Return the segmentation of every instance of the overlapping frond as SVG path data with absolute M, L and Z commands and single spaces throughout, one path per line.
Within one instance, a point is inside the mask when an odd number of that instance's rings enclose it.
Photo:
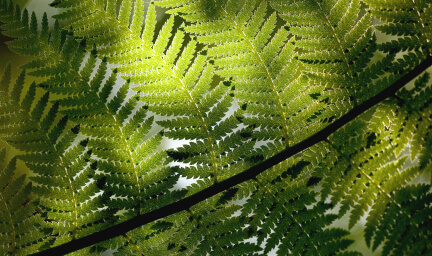
M 180 16 L 192 24 L 185 27 L 185 30 L 195 36 L 197 41 L 209 46 L 207 55 L 210 61 L 217 67 L 216 74 L 227 79 L 232 79 L 236 90 L 235 96 L 241 103 L 243 110 L 253 115 L 241 121 L 247 125 L 253 125 L 257 128 L 252 135 L 256 139 L 263 141 L 271 140 L 275 142 L 272 152 L 274 153 L 306 137 L 319 128 L 319 119 L 316 114 L 323 109 L 326 104 L 315 97 L 323 88 L 319 86 L 309 88 L 305 77 L 299 77 L 299 62 L 294 51 L 294 39 L 289 32 L 289 27 L 284 25 L 278 20 L 276 12 L 272 11 L 265 1 L 246 1 L 242 4 L 237 1 L 186 1 L 164 0 L 155 3 L 160 6 L 174 8 L 168 11 Z
M 429 255 L 432 251 L 432 245 L 428 242 L 432 237 L 430 226 L 432 222 L 431 218 L 432 214 L 431 201 L 432 201 L 431 186 L 424 184 L 410 185 L 395 191 L 394 196 L 395 200 L 386 207 L 380 220 L 374 223 L 376 230 L 373 248 L 377 247 L 384 241 L 382 255 L 400 255 L 403 251 L 405 255 Z M 401 211 L 401 206 L 404 209 Z
M 116 238 L 117 255 L 134 255 L 136 254 L 147 255 L 251 255 L 262 250 L 259 246 L 247 240 L 251 234 L 246 227 L 247 219 L 240 216 L 235 213 L 242 207 L 238 205 L 225 205 L 224 195 L 218 195 L 208 200 L 197 205 L 186 211 L 181 212 L 129 232 L 125 235 L 129 238 L 126 243 L 123 239 Z M 199 185 L 194 185 L 194 191 L 201 189 Z M 202 181 L 200 185 L 205 185 Z
M 7 162 L 6 148 L 0 150 L 0 247 L 3 255 L 22 255 L 31 253 L 38 250 L 41 245 L 43 240 L 47 236 L 40 227 L 41 222 L 43 222 L 41 215 L 37 212 L 36 207 L 37 203 L 31 195 L 32 184 L 25 181 L 25 174 L 14 178 L 16 166 L 16 157 Z
M 431 145 L 431 123 L 422 120 L 430 120 L 432 114 L 430 75 L 426 73 L 416 80 L 415 86 L 412 90 L 403 89 L 399 91 L 394 99 L 378 107 L 375 117 L 371 120 L 373 128 L 382 134 L 377 139 L 393 141 L 392 142 L 394 152 L 400 159 L 404 149 L 409 148 L 411 159 L 414 163 L 413 166 L 403 168 L 399 167 L 400 171 L 388 178 L 387 184 L 382 187 L 394 196 L 392 201 L 386 200 L 391 205 L 392 210 L 398 207 L 400 212 L 398 216 L 406 215 L 405 219 L 413 214 L 409 210 L 400 200 L 404 201 L 409 199 L 402 199 L 397 196 L 395 191 L 402 191 L 396 193 L 406 193 L 414 188 L 405 188 L 398 189 L 398 186 L 402 186 L 408 181 L 420 175 L 425 174 L 432 176 L 431 169 L 432 162 L 430 157 Z M 385 239 L 392 240 L 393 233 L 387 233 L 382 230 L 386 224 L 380 223 L 384 226 L 378 227 L 378 223 L 383 222 L 380 218 L 385 210 L 383 206 L 374 206 L 369 214 L 367 224 L 365 236 L 367 244 L 373 245 L 373 249 L 377 248 Z M 429 246 L 415 249 L 416 250 L 430 250 Z M 425 233 L 420 235 L 424 238 L 426 237 L 431 238 L 430 234 Z M 427 211 L 427 209 L 420 209 L 427 206 L 419 206 L 419 211 Z M 412 249 L 404 247 L 407 253 Z M 394 244 L 388 248 L 396 248 Z M 420 219 L 412 221 L 423 221 Z M 411 226 L 417 226 L 412 223 Z
M 365 2 L 368 6 L 368 12 L 381 21 L 382 23 L 373 26 L 380 32 L 393 36 L 389 42 L 385 42 L 379 46 L 379 49 L 385 52 L 396 52 L 400 51 L 413 50 L 422 51 L 422 58 L 423 58 L 431 54 L 432 44 L 432 29 L 431 25 L 432 19 L 432 3 L 429 1 L 410 1 L 406 0 L 390 1 L 392 2 L 381 0 L 366 0 Z
M 8 65 L 1 81 L 1 111 L 0 111 L 2 122 L 0 134 L 1 138 L 12 146 L 24 152 L 24 154 L 18 156 L 35 174 L 29 178 L 35 183 L 32 190 L 40 202 L 40 208 L 48 221 L 39 223 L 43 229 L 51 229 L 54 236 L 46 240 L 48 244 L 62 243 L 83 235 L 91 233 L 103 220 L 108 215 L 106 210 L 98 211 L 100 198 L 97 194 L 99 190 L 96 186 L 96 182 L 89 177 L 93 175 L 91 168 L 87 163 L 89 156 L 86 152 L 85 143 L 76 143 L 78 128 L 69 126 L 67 117 L 58 113 L 58 103 L 49 104 L 49 94 L 45 93 L 41 98 L 36 97 L 36 84 L 32 84 L 27 91 L 23 91 L 25 74 L 23 70 L 14 86 L 10 86 L 11 70 Z
M 326 211 L 332 208 L 331 204 L 316 201 L 318 194 L 310 190 L 315 187 L 319 179 L 312 177 L 306 167 L 308 162 L 291 159 L 289 163 L 285 162 L 259 176 L 259 178 L 239 185 L 193 207 L 187 211 L 178 213 L 153 223 L 144 226 L 128 233 L 128 242 L 116 237 L 116 246 L 118 255 L 142 254 L 157 255 L 266 255 L 276 247 L 277 255 L 332 255 L 339 252 L 345 255 L 360 255 L 359 253 L 345 250 L 353 242 L 345 237 L 350 233 L 344 229 L 328 227 L 338 218 L 336 214 L 328 214 Z M 189 188 L 189 193 L 193 194 L 207 183 L 201 181 Z M 250 193 L 251 197 L 244 203 L 239 203 L 238 198 L 243 198 Z M 292 177 L 292 181 L 286 181 L 287 176 Z
M 304 161 L 300 156 L 288 160 L 268 170 L 246 184 L 240 186 L 239 193 L 244 193 L 252 188 L 251 196 L 241 209 L 243 218 L 250 216 L 248 229 L 257 237 L 257 243 L 265 248 L 263 253 L 267 254 L 276 248 L 276 255 L 333 255 L 342 252 L 346 255 L 360 255 L 358 253 L 345 250 L 353 242 L 345 237 L 350 233 L 340 228 L 332 228 L 328 227 L 339 217 L 334 214 L 329 214 L 327 211 L 333 208 L 332 204 L 317 201 L 318 194 L 312 190 L 320 180 L 315 177 L 311 177 L 308 168 L 304 168 L 311 163 Z
M 87 218 L 93 218 L 104 226 L 110 225 L 110 221 L 101 221 L 109 211 L 111 215 L 118 210 L 125 210 L 123 218 L 156 208 L 163 204 L 171 202 L 175 196 L 167 191 L 176 183 L 177 177 L 163 165 L 167 155 L 156 151 L 162 136 L 157 135 L 149 139 L 145 139 L 153 123 L 153 118 L 147 118 L 147 107 L 139 107 L 137 97 L 129 97 L 129 82 L 124 83 L 118 90 L 114 91 L 117 73 L 113 72 L 108 77 L 106 59 L 97 64 L 96 50 L 86 56 L 84 40 L 79 44 L 70 36 L 64 35 L 56 23 L 54 30 L 45 37 L 43 33 L 48 26 L 44 21 L 41 33 L 30 29 L 23 20 L 29 19 L 25 10 L 21 18 L 18 14 L 6 16 L 12 10 L 4 11 L 7 23 L 4 28 L 9 29 L 9 35 L 19 38 L 9 43 L 13 51 L 23 54 L 24 48 L 20 43 L 23 39 L 32 41 L 35 48 L 33 52 L 34 59 L 23 66 L 29 69 L 32 76 L 44 78 L 40 85 L 58 98 L 47 120 L 55 119 L 57 109 L 77 125 L 71 134 L 79 132 L 89 138 L 74 146 L 66 154 L 63 163 L 72 169 L 70 178 L 93 176 L 95 179 L 79 179 L 79 185 L 86 196 L 80 197 L 81 203 L 88 200 L 86 207 L 97 211 L 97 200 L 104 198 L 103 206 L 109 206 L 108 210 L 94 212 Z M 97 160 L 89 161 L 88 157 L 77 157 L 81 154 L 93 154 Z M 98 188 L 103 188 L 106 193 L 93 198 Z M 102 229 L 95 224 L 90 230 Z M 48 94 L 45 95 L 43 104 L 48 102 Z M 60 175 L 57 171 L 52 170 L 53 175 Z M 36 18 L 32 14 L 32 21 L 36 23 Z M 164 197 L 163 201 L 156 200 L 156 196 L 160 199 Z M 61 124 L 66 125 L 66 117 Z M 31 28 L 37 26 L 32 23 Z M 112 193 L 112 198 L 107 200 Z M 68 149 L 69 145 L 62 150 Z
M 391 239 L 392 234 L 378 230 L 385 227 L 378 227 L 380 222 L 384 226 L 382 217 L 390 204 L 399 207 L 399 215 L 405 215 L 408 219 L 411 214 L 405 207 L 398 202 L 395 191 L 404 190 L 406 185 L 415 178 L 429 172 L 430 156 L 423 157 L 429 150 L 426 142 L 430 136 L 430 123 L 422 125 L 422 118 L 430 119 L 431 110 L 430 97 L 425 95 L 431 86 L 426 86 L 429 77 L 427 73 L 417 80 L 415 88 L 410 91 L 403 89 L 395 98 L 378 105 L 369 121 L 359 119 L 351 123 L 331 136 L 326 142 L 310 148 L 308 154 L 313 166 L 313 176 L 322 179 L 322 200 L 329 200 L 335 205 L 339 203 L 339 216 L 349 213 L 349 227 L 352 227 L 368 212 L 365 233 L 366 244 L 371 245 L 372 237 L 374 241 L 372 248 L 374 251 L 384 240 Z M 404 150 L 410 150 L 412 160 L 419 159 L 410 163 Z M 409 105 L 405 105 L 405 101 L 410 101 Z M 421 137 L 422 142 L 416 141 Z M 416 147 L 410 146 L 416 143 Z
M 0 19 L 3 33 L 15 39 L 6 43 L 13 52 L 34 58 L 22 67 L 38 81 L 27 87 L 24 81 L 24 71 L 12 87 L 9 66 L 0 83 L 0 138 L 22 152 L 18 156 L 31 170 L 32 187 L 21 178 L 13 178 L 15 159 L 0 168 L 0 205 L 0 237 L 7 237 L 0 246 L 13 253 L 28 253 L 43 250 L 99 231 L 130 218 L 156 210 L 185 196 L 186 205 L 194 205 L 185 211 L 173 210 L 173 214 L 74 254 L 98 254 L 109 248 L 119 255 L 258 255 L 274 252 L 279 255 L 360 255 L 349 250 L 349 231 L 334 227 L 336 221 L 347 217 L 348 230 L 366 218 L 365 243 L 374 251 L 381 247 L 384 255 L 431 253 L 431 186 L 425 183 L 432 170 L 432 119 L 431 89 L 428 72 L 416 80 L 414 89 L 404 89 L 337 131 L 335 126 L 357 110 L 339 117 L 382 91 L 431 54 L 430 1 L 398 1 L 393 4 L 378 0 L 311 0 L 160 0 L 155 3 L 142 0 L 56 0 L 50 5 L 64 9 L 51 31 L 46 14 L 39 25 L 36 17 L 4 0 L 0 0 Z M 250 179 L 235 175 L 285 149 L 301 147 L 306 138 L 331 124 L 332 134 L 317 144 Z M 175 140 L 187 140 L 181 147 L 160 153 L 157 148 L 164 137 Z M 196 181 L 184 189 L 175 189 L 180 175 Z M 239 180 L 246 181 L 208 199 L 202 192 L 212 194 Z M 158 22 L 155 5 L 168 8 L 168 15 Z M 10 205 L 24 212 L 16 217 L 10 214 Z M 383 33 L 391 36 L 394 41 L 381 43 Z M 371 27 L 375 17 L 383 22 Z M 152 134 L 160 126 L 163 132 Z M 154 112 L 160 121 L 154 122 Z M 0 151 L 0 162 L 5 155 Z M 37 196 L 38 204 L 31 202 Z
M 349 109 L 352 104 L 357 105 L 369 98 L 396 80 L 396 77 L 392 75 L 393 70 L 389 70 L 394 55 L 390 54 L 378 61 L 371 62 L 377 48 L 376 37 L 371 26 L 372 16 L 368 13 L 361 13 L 361 2 L 357 0 L 353 1 L 344 0 L 336 1 L 309 1 L 295 0 L 289 1 L 273 0 L 271 5 L 281 13 L 281 17 L 291 25 L 290 32 L 300 39 L 295 42 L 299 52 L 299 58 L 307 69 L 311 83 L 325 85 L 326 87 L 321 96 L 334 104 L 334 117 L 338 117 L 337 113 Z M 384 70 L 392 71 L 380 80 L 374 81 L 384 74 Z M 373 93 L 369 90 L 373 86 Z M 394 71 L 400 71 L 396 67 Z
M 184 29 L 174 30 L 174 15 L 168 19 L 156 37 L 155 30 L 156 23 L 155 8 L 153 4 L 149 6 L 144 27 L 141 20 L 143 5 L 143 1 L 122 1 L 119 13 L 110 13 L 110 7 L 117 1 L 110 1 L 100 4 L 87 1 L 77 4 L 72 1 L 63 1 L 58 7 L 73 7 L 58 17 L 69 20 L 76 36 L 88 37 L 88 41 L 97 45 L 99 56 L 105 56 L 109 63 L 119 65 L 118 72 L 131 82 L 137 84 L 133 89 L 141 93 L 140 98 L 155 113 L 166 116 L 172 116 L 176 118 L 158 122 L 165 130 L 164 134 L 169 138 L 178 139 L 198 140 L 175 151 L 170 155 L 177 160 L 196 165 L 180 172 L 186 177 L 213 177 L 213 182 L 217 182 L 218 176 L 227 177 L 240 170 L 238 160 L 243 154 L 252 148 L 252 143 L 242 143 L 243 139 L 240 133 L 232 133 L 239 123 L 233 114 L 226 116 L 226 112 L 233 105 L 231 81 L 226 81 L 211 89 L 215 68 L 210 64 L 206 64 L 206 49 L 197 54 L 197 40 L 191 40 L 186 44 Z M 90 13 L 86 13 L 88 20 L 78 19 L 81 8 L 90 7 L 97 11 Z M 127 19 L 122 20 L 123 10 L 132 8 L 136 11 Z M 98 23 L 89 22 L 96 16 L 100 19 Z M 111 26 L 115 28 L 106 33 L 105 26 Z M 104 32 L 103 34 L 94 34 L 95 29 Z M 106 41 L 108 34 L 114 40 Z M 122 50 L 118 51 L 120 45 Z

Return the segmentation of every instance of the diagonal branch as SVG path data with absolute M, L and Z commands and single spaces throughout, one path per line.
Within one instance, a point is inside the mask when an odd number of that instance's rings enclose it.
M 254 178 L 261 173 L 275 165 L 304 150 L 324 140 L 330 135 L 349 122 L 377 104 L 394 95 L 397 91 L 432 65 L 432 57 L 428 56 L 425 60 L 390 86 L 375 96 L 354 108 L 350 111 L 322 130 L 301 142 L 291 147 L 284 150 L 270 158 L 228 179 L 215 184 L 193 195 L 161 208 L 133 218 L 106 229 L 55 247 L 33 254 L 33 256 L 54 255 L 62 255 L 76 251 L 124 234 L 134 229 L 157 220 L 182 211 L 186 210 L 192 206 L 228 189 L 241 183 Z

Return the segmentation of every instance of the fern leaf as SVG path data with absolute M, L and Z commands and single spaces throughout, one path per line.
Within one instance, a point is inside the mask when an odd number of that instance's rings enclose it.
M 27 92 L 23 91 L 24 77 L 24 70 L 10 92 L 10 66 L 8 66 L 2 79 L 0 92 L 2 96 L 1 101 L 2 106 L 8 106 L 8 108 L 2 108 L 1 112 L 3 119 L 0 135 L 2 139 L 14 147 L 25 152 L 25 154 L 18 156 L 36 175 L 29 178 L 36 183 L 32 190 L 39 199 L 41 208 L 43 212 L 51 222 L 41 222 L 37 224 L 59 236 L 55 241 L 47 238 L 46 243 L 58 244 L 89 233 L 86 227 L 90 224 L 95 224 L 108 215 L 109 211 L 98 211 L 102 218 L 92 220 L 88 222 L 79 224 L 88 213 L 98 210 L 100 198 L 96 193 L 100 191 L 95 185 L 95 181 L 88 177 L 93 175 L 87 163 L 88 159 L 84 145 L 72 145 L 76 139 L 77 130 L 68 124 L 67 118 L 58 113 L 58 104 L 52 105 L 48 103 L 48 93 L 37 99 L 35 84 L 31 85 Z M 86 201 L 95 196 L 90 207 L 87 206 Z M 32 102 L 36 105 L 31 109 Z M 47 164 L 52 165 L 47 169 Z
M 380 45 L 380 49 L 386 52 L 390 51 L 421 50 L 423 58 L 427 55 L 430 55 L 431 47 L 432 32 L 430 24 L 430 15 L 432 12 L 431 4 L 426 1 L 396 1 L 389 7 L 386 1 L 368 0 L 366 2 L 369 7 L 368 11 L 375 17 L 381 20 L 383 24 L 375 25 L 375 28 L 381 32 L 393 36 L 391 42 L 386 42 Z
M 410 219 L 411 214 L 398 202 L 395 191 L 404 190 L 409 187 L 408 183 L 423 173 L 429 172 L 425 168 L 429 163 L 425 165 L 418 163 L 407 165 L 407 157 L 402 153 L 411 143 L 415 143 L 415 136 L 429 137 L 429 133 L 417 128 L 422 125 L 418 122 L 423 112 L 429 113 L 430 104 L 426 100 L 416 95 L 415 91 L 428 91 L 430 87 L 427 83 L 430 76 L 426 73 L 417 80 L 415 89 L 410 90 L 402 89 L 395 98 L 377 106 L 371 119 L 367 121 L 361 119 L 348 125 L 331 136 L 327 142 L 329 146 L 313 147 L 305 154 L 313 157 L 305 159 L 317 164 L 312 175 L 322 179 L 322 200 L 329 198 L 333 204 L 340 202 L 339 216 L 343 216 L 348 212 L 350 229 L 368 212 L 365 233 L 365 242 L 375 250 L 382 242 L 391 240 L 392 234 L 385 231 L 378 225 L 392 225 L 383 219 L 383 214 L 389 209 L 388 204 L 397 206 L 400 215 Z M 416 99 L 421 109 L 411 109 L 415 114 L 408 114 L 405 103 Z M 423 155 L 417 150 L 413 150 L 412 158 Z M 419 149 L 427 151 L 427 146 L 419 146 Z M 391 254 L 389 249 L 385 249 L 382 253 Z M 405 253 L 411 249 L 404 247 Z M 388 248 L 394 248 L 393 244 Z M 331 171 L 327 168 L 331 166 Z M 398 253 L 403 253 L 399 249 Z
M 296 255 L 328 255 L 344 251 L 352 242 L 345 237 L 350 233 L 345 230 L 327 227 L 337 218 L 335 214 L 324 213 L 333 206 L 321 202 L 316 203 L 316 194 L 308 189 L 317 183 L 312 181 L 305 167 L 310 164 L 297 158 L 280 164 L 260 175 L 254 180 L 256 190 L 253 190 L 252 195 L 242 207 L 242 217 L 250 216 L 249 231 L 257 235 L 257 243 L 265 248 L 263 254 L 267 254 L 277 246 L 277 255 L 291 254 Z
M 70 167 L 74 170 L 68 175 L 72 183 L 79 183 L 82 177 L 93 176 L 90 180 L 92 185 L 84 187 L 81 183 L 74 189 L 89 197 L 95 196 L 96 192 L 105 185 L 104 190 L 108 192 L 119 184 L 126 186 L 135 186 L 135 190 L 118 194 L 115 196 L 128 198 L 123 204 L 117 205 L 118 200 L 105 200 L 104 205 L 114 206 L 98 217 L 103 219 L 118 209 L 123 209 L 127 212 L 121 216 L 125 218 L 131 214 L 135 215 L 153 209 L 158 205 L 149 200 L 144 207 L 144 200 L 155 195 L 151 193 L 161 193 L 159 189 L 165 190 L 168 194 L 168 189 L 174 185 L 177 177 L 168 170 L 162 171 L 165 158 L 162 153 L 141 155 L 135 159 L 132 158 L 136 150 L 154 150 L 161 138 L 156 138 L 148 147 L 141 145 L 153 122 L 152 118 L 146 119 L 146 107 L 137 109 L 137 97 L 126 97 L 130 87 L 127 82 L 116 92 L 112 92 L 116 81 L 116 72 L 112 72 L 105 82 L 107 70 L 106 62 L 97 63 L 96 50 L 85 60 L 85 41 L 77 44 L 72 37 L 63 35 L 57 24 L 52 32 L 49 41 L 43 41 L 38 34 L 25 33 L 25 26 L 19 27 L 23 32 L 17 35 L 18 39 L 29 37 L 34 39 L 39 45 L 40 49 L 35 55 L 36 59 L 26 65 L 32 69 L 30 75 L 45 77 L 41 86 L 59 97 L 58 102 L 60 112 L 67 115 L 71 121 L 78 124 L 75 133 L 79 131 L 90 138 L 68 150 L 77 154 L 68 159 L 75 164 Z M 86 153 L 85 147 L 90 149 L 89 153 L 100 159 L 100 165 L 92 160 L 92 165 L 87 165 L 88 157 L 77 157 Z M 43 113 L 44 105 L 35 107 L 33 116 L 37 119 Z M 47 58 L 51 60 L 43 65 L 35 66 L 31 64 Z M 171 180 L 162 187 L 157 184 L 162 179 Z M 111 180 L 103 177 L 108 174 L 112 175 L 118 179 Z M 117 167 L 119 162 L 126 167 L 125 171 Z M 94 175 L 96 166 L 103 175 Z M 100 227 L 110 225 L 111 221 L 106 220 Z M 158 175 L 151 175 L 150 168 L 155 172 L 160 171 Z M 57 45 L 57 38 L 65 43 Z M 62 207 L 57 201 L 52 206 Z M 56 129 L 52 129 L 53 135 L 58 133 Z M 94 219 L 97 217 L 87 218 L 83 213 L 82 218 Z M 109 99 L 110 92 L 114 94 L 113 98 Z M 59 244 L 66 240 L 57 239 Z M 88 199 L 78 198 L 84 200 L 76 203 L 82 203 Z M 11 20 L 20 25 L 21 21 Z M 64 184 L 64 186 L 73 189 L 70 185 Z M 43 104 L 49 99 L 45 96 Z M 52 181 L 45 181 L 52 186 Z M 97 208 L 98 204 L 90 204 Z M 63 227 L 55 227 L 66 231 Z M 98 199 L 104 198 L 99 194 Z M 109 130 L 115 132 L 105 133 Z M 136 177 L 130 180 L 130 176 Z M 48 193 L 46 190 L 40 193 Z M 96 226 L 90 229 L 95 230 Z
M 197 40 L 192 40 L 184 47 L 185 38 L 182 25 L 180 30 L 174 30 L 174 16 L 170 17 L 165 23 L 155 39 L 155 4 L 150 4 L 147 13 L 146 22 L 143 28 L 143 34 L 129 30 L 131 24 L 115 25 L 117 29 L 116 36 L 120 39 L 111 45 L 98 40 L 106 35 L 95 35 L 92 27 L 100 25 L 85 23 L 77 19 L 78 13 L 72 19 L 69 14 L 78 10 L 72 9 L 57 17 L 71 21 L 73 31 L 79 31 L 79 36 L 88 37 L 88 41 L 96 44 L 100 56 L 107 58 L 107 62 L 119 65 L 118 71 L 123 73 L 123 77 L 138 85 L 132 89 L 141 93 L 140 99 L 155 113 L 167 116 L 174 115 L 174 120 L 163 120 L 158 123 L 165 129 L 164 136 L 175 139 L 197 139 L 205 144 L 192 156 L 180 156 L 183 149 L 174 152 L 170 155 L 176 159 L 200 165 L 210 169 L 213 182 L 217 182 L 223 166 L 232 166 L 231 170 L 239 171 L 235 167 L 241 155 L 237 151 L 249 152 L 252 148 L 252 141 L 243 144 L 226 158 L 218 158 L 216 154 L 216 147 L 224 134 L 230 133 L 240 124 L 233 116 L 226 117 L 224 112 L 233 105 L 232 93 L 229 81 L 219 84 L 213 89 L 209 88 L 214 72 L 214 66 L 205 63 L 207 50 L 202 51 L 196 56 Z M 110 14 L 105 11 L 105 5 L 98 6 L 90 2 L 84 3 L 97 9 L 97 13 L 85 13 L 91 17 L 96 15 L 104 17 L 100 24 L 113 22 Z M 118 52 L 117 48 L 125 43 L 131 47 L 126 51 Z M 134 9 L 143 9 L 142 1 L 133 3 Z M 193 174 L 196 177 L 208 177 L 209 172 Z M 231 148 L 227 146 L 220 151 L 230 152 Z M 128 5 L 128 1 L 122 4 Z M 225 131 L 219 128 L 224 127 Z
M 349 231 L 334 227 L 334 221 L 346 216 L 350 230 L 366 217 L 365 242 L 373 250 L 382 249 L 384 255 L 429 253 L 430 200 L 430 184 L 412 185 L 430 173 L 432 146 L 429 74 L 422 75 L 416 82 L 336 131 L 348 116 L 359 116 L 356 112 L 396 87 L 430 63 L 430 58 L 416 67 L 430 53 L 430 3 L 398 1 L 392 7 L 385 7 L 386 1 L 368 0 L 369 7 L 357 0 L 290 1 L 270 0 L 160 0 L 155 5 L 168 8 L 169 17 L 158 23 L 154 2 L 149 6 L 142 0 L 55 0 L 52 5 L 65 10 L 55 17 L 71 28 L 62 32 L 58 21 L 51 32 L 45 14 L 40 27 L 34 15 L 1 1 L 0 16 L 4 33 L 16 39 L 8 42 L 10 50 L 34 58 L 22 67 L 41 82 L 41 88 L 26 85 L 23 72 L 11 89 L 8 71 L 0 84 L 0 138 L 23 152 L 19 157 L 32 171 L 33 192 L 40 202 L 37 210 L 45 217 L 35 229 L 49 237 L 35 241 L 39 251 L 92 234 L 100 241 L 100 231 L 110 225 L 131 218 L 140 220 L 183 197 L 188 209 L 148 224 L 127 233 L 129 221 L 109 229 L 120 236 L 74 254 L 100 253 L 110 248 L 120 255 L 245 255 L 268 254 L 273 250 L 279 255 L 360 255 L 350 249 Z M 301 147 L 312 141 L 324 141 L 244 182 L 208 199 L 202 192 L 213 194 L 243 175 L 232 177 L 259 162 L 264 166 L 281 150 Z M 24 184 L 22 177 L 6 183 L 1 197 L 7 201 Z M 187 140 L 182 147 L 158 152 L 159 144 L 164 139 Z M 175 189 L 180 175 L 197 180 L 185 189 Z M 152 112 L 160 116 L 157 122 L 164 130 L 154 136 L 149 135 L 155 122 Z M 380 43 L 383 33 L 396 40 Z M 182 165 L 171 168 L 165 167 L 167 157 L 172 165 Z M 371 26 L 376 17 L 383 23 Z M 120 75 L 126 82 L 116 82 Z M 32 242 L 31 235 L 22 240 Z M 247 239 L 255 235 L 256 243 Z
M 275 148 L 274 154 L 295 141 L 297 133 L 301 133 L 298 128 L 293 126 L 287 109 L 294 109 L 290 105 L 290 100 L 282 95 L 289 92 L 301 93 L 300 99 L 304 104 L 297 105 L 295 111 L 299 112 L 306 108 L 306 102 L 319 109 L 321 104 L 317 100 L 307 101 L 308 95 L 302 92 L 306 86 L 305 79 L 298 77 L 299 62 L 295 58 L 293 40 L 288 40 L 289 34 L 287 27 L 276 25 L 277 17 L 275 11 L 267 17 L 268 4 L 264 1 L 247 1 L 239 6 L 232 1 L 220 3 L 213 1 L 173 1 L 167 0 L 156 2 L 159 6 L 172 8 L 169 12 L 180 16 L 193 24 L 185 27 L 185 31 L 195 35 L 198 42 L 209 45 L 206 55 L 217 68 L 216 73 L 232 83 L 236 89 L 235 97 L 240 100 L 243 110 L 259 117 L 247 118 L 241 120 L 244 124 L 257 127 L 253 134 L 253 139 L 264 141 L 270 138 L 277 141 L 282 141 L 281 148 Z M 308 93 L 314 94 L 316 88 L 311 88 Z M 205 9 L 211 5 L 213 9 Z M 207 11 L 215 12 L 211 15 Z M 301 86 L 295 88 L 295 84 Z
M 375 248 L 382 243 L 383 238 L 386 237 L 383 248 L 382 255 L 397 255 L 403 252 L 407 254 L 427 254 L 431 252 L 432 248 L 427 242 L 431 237 L 430 229 L 426 228 L 430 223 L 430 216 L 431 210 L 430 203 L 431 199 L 430 189 L 430 185 L 420 184 L 422 185 L 411 185 L 395 191 L 394 195 L 395 201 L 390 204 L 384 211 L 382 218 L 377 224 L 377 228 L 375 240 L 373 246 Z
M 14 255 L 17 254 L 27 254 L 38 250 L 46 236 L 46 230 L 39 229 L 38 227 L 43 220 L 41 216 L 36 209 L 37 201 L 30 195 L 32 190 L 32 184 L 25 181 L 25 174 L 15 179 L 14 176 L 16 165 L 16 157 L 7 162 L 7 153 L 5 149 L 0 149 L 0 205 L 0 232 L 2 253 Z

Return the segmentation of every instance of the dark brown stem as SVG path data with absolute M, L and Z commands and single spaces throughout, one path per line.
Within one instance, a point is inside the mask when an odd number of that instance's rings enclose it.
M 124 234 L 134 229 L 157 220 L 188 209 L 194 205 L 241 183 L 254 178 L 261 173 L 270 168 L 296 154 L 324 140 L 340 128 L 369 109 L 388 98 L 394 96 L 397 91 L 432 65 L 432 57 L 428 56 L 424 61 L 383 91 L 368 100 L 357 106 L 322 130 L 301 142 L 280 152 L 272 157 L 265 160 L 243 172 L 223 181 L 217 183 L 193 195 L 150 212 L 138 216 L 103 230 L 44 251 L 33 254 L 31 255 L 62 255 L 82 249 Z

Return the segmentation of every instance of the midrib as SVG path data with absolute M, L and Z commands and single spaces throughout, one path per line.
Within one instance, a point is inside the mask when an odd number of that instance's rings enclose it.
M 117 23 L 119 28 L 120 27 L 128 32 L 134 39 L 142 42 L 141 47 L 145 48 L 155 56 L 162 64 L 165 71 L 169 73 L 177 82 L 184 91 L 192 104 L 196 113 L 198 114 L 200 122 L 206 135 L 208 141 L 208 145 L 210 149 L 211 155 L 213 174 L 214 175 L 213 179 L 213 183 L 218 183 L 217 176 L 217 171 L 216 154 L 213 145 L 213 139 L 209 133 L 209 128 L 205 122 L 204 117 L 197 104 L 186 87 L 183 82 L 178 76 L 175 71 L 171 69 L 165 61 L 163 57 L 165 57 L 158 54 L 150 47 L 144 42 L 142 38 L 134 33 L 127 27 L 126 27 L 115 18 L 117 17 L 112 17 L 97 5 L 92 2 L 90 3 L 94 5 L 94 10 L 98 11 L 106 15 L 110 19 Z
M 343 61 L 345 65 L 351 81 L 355 82 L 354 76 L 350 68 L 350 65 L 343 48 L 338 34 L 337 34 L 328 17 L 323 10 L 322 6 L 321 5 L 318 1 L 314 0 L 315 4 L 319 7 L 317 9 L 323 18 L 325 25 L 330 28 L 330 30 L 338 48 L 338 50 L 343 59 Z M 354 99 L 354 106 L 355 108 L 358 104 L 356 96 L 354 91 L 353 97 Z
M 289 146 L 289 135 L 286 116 L 283 107 L 280 97 L 270 73 L 263 60 L 255 47 L 249 39 L 244 33 L 240 25 L 236 23 L 234 19 L 230 17 L 228 13 L 218 4 L 214 1 L 216 6 L 220 7 L 224 15 L 231 23 L 235 27 L 237 31 L 243 38 L 247 45 L 252 51 L 258 61 L 264 72 L 269 83 L 269 87 L 270 87 L 274 95 L 278 107 L 278 111 L 280 115 L 282 120 L 282 124 L 284 132 L 284 139 L 285 137 L 284 143 L 286 148 L 290 147 Z

